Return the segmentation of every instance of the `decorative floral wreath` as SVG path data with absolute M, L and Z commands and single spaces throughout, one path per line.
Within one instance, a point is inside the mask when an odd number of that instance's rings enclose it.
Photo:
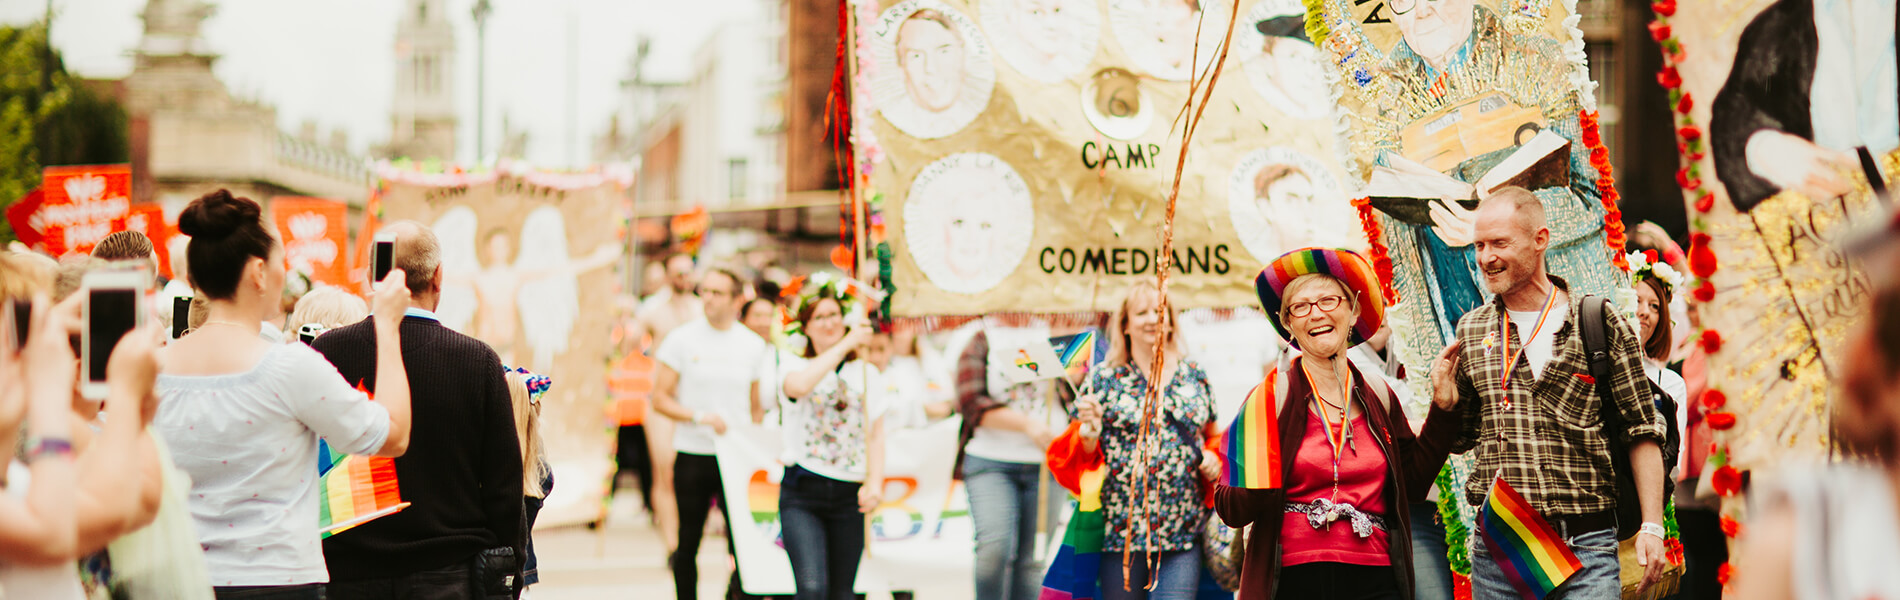
M 802 326 L 795 317 L 809 305 L 821 299 L 830 298 L 839 302 L 841 313 L 850 314 L 862 298 L 868 295 L 875 301 L 880 300 L 882 295 L 872 288 L 854 279 L 821 271 L 808 276 L 801 276 L 794 279 L 780 291 L 781 298 L 795 298 L 791 305 L 791 311 L 782 315 L 782 322 L 786 336 L 803 335 Z
M 509 368 L 504 365 L 504 370 L 525 375 L 525 385 L 532 400 L 538 400 L 551 387 L 552 381 L 549 376 L 533 373 L 524 368 Z
M 1683 275 L 1667 263 L 1659 261 L 1653 250 L 1646 250 L 1639 252 L 1631 252 L 1626 255 L 1626 259 L 1629 264 L 1632 278 L 1632 284 L 1648 279 L 1657 279 L 1663 283 L 1665 290 L 1672 293 L 1680 288 L 1683 281 Z

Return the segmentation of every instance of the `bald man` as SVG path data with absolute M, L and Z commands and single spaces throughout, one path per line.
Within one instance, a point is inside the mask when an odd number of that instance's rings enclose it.
M 433 313 L 440 299 L 442 275 L 440 243 L 427 227 L 407 221 L 390 224 L 383 231 L 396 234 L 392 263 L 407 274 L 404 283 L 411 291 L 411 304 L 401 324 L 401 347 L 412 392 L 413 430 L 408 452 L 394 460 L 404 500 L 412 504 L 406 510 L 362 525 L 323 542 L 331 596 L 344 598 L 483 597 L 470 581 L 478 575 L 492 578 L 519 573 L 519 564 L 507 562 L 523 554 L 523 476 L 512 406 L 499 357 L 487 344 L 444 327 Z M 369 318 L 328 332 L 310 344 L 334 365 L 347 382 L 375 392 L 375 331 Z M 508 548 L 509 557 L 496 557 L 498 548 Z

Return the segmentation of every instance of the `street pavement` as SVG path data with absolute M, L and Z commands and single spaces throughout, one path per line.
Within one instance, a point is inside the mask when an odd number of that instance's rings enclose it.
M 573 600 L 618 599 L 658 600 L 675 597 L 671 572 L 666 566 L 666 552 L 655 529 L 649 524 L 647 516 L 636 507 L 636 495 L 625 494 L 611 502 L 607 522 L 595 530 L 582 527 L 541 528 L 533 532 L 541 581 L 523 597 L 535 600 Z M 723 537 L 714 537 L 710 531 L 699 552 L 699 597 L 708 600 L 723 598 L 733 566 Z M 972 597 L 972 580 L 966 575 L 954 578 L 941 577 L 910 580 L 916 587 L 917 600 L 964 600 Z M 869 595 L 868 600 L 879 600 L 890 596 L 881 593 Z

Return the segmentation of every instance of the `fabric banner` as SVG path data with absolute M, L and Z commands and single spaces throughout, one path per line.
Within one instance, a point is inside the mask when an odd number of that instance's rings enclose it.
M 57 258 L 70 253 L 87 253 L 101 240 L 115 231 L 134 230 L 146 234 L 154 243 L 160 265 L 167 265 L 169 231 L 160 206 L 153 204 L 135 204 L 130 201 L 131 172 L 128 164 L 48 167 L 44 169 L 37 212 L 22 215 L 30 230 L 38 235 L 38 249 Z
M 858 592 L 917 589 L 919 582 L 966 581 L 973 567 L 973 529 L 961 483 L 952 480 L 959 422 L 952 418 L 918 429 L 887 435 L 885 496 L 870 525 L 870 538 L 855 587 Z M 778 513 L 779 485 L 784 466 L 779 459 L 780 432 L 776 425 L 761 426 L 743 422 L 731 425 L 726 435 L 714 438 L 724 490 L 733 515 L 732 534 L 745 592 L 756 595 L 789 595 L 795 591 L 791 568 L 784 550 Z
M 543 400 L 542 427 L 550 463 L 559 482 L 548 499 L 538 524 L 561 525 L 597 520 L 612 469 L 612 425 L 603 419 L 612 312 L 580 308 L 610 306 L 616 287 L 613 268 L 620 255 L 618 203 L 622 183 L 597 175 L 512 174 L 442 175 L 386 171 L 380 195 L 380 223 L 410 220 L 432 227 L 442 248 L 443 290 L 437 312 L 444 325 L 487 342 L 506 364 L 553 377 L 554 385 Z
M 329 199 L 298 197 L 276 197 L 271 200 L 271 211 L 280 242 L 284 245 L 289 269 L 309 276 L 313 281 L 348 289 L 352 288 L 347 259 L 347 205 L 343 202 Z
M 1552 238 L 1546 257 L 1550 272 L 1567 280 L 1572 294 L 1611 295 L 1628 280 L 1620 269 L 1621 225 L 1605 150 L 1597 136 L 1595 106 L 1573 0 L 1311 0 L 1307 26 L 1330 66 L 1326 75 L 1341 109 L 1342 159 L 1363 199 L 1358 202 L 1362 224 L 1373 246 L 1371 257 L 1399 303 L 1386 313 L 1400 346 L 1399 358 L 1415 372 L 1427 372 L 1433 358 L 1452 341 L 1458 321 L 1468 311 L 1490 300 L 1472 246 L 1476 200 L 1506 183 L 1531 189 L 1545 206 Z M 1413 378 L 1415 391 L 1428 398 L 1427 378 Z
M 1824 0 L 1756 0 L 1720 3 L 1677 2 L 1651 29 L 1664 44 L 1666 65 L 1658 80 L 1670 91 L 1684 162 L 1678 177 L 1694 224 L 1689 269 L 1703 281 L 1692 293 L 1702 302 L 1703 348 L 1709 352 L 1707 380 L 1737 418 L 1732 429 L 1717 434 L 1735 468 L 1765 468 L 1790 459 L 1825 457 L 1834 389 L 1828 382 L 1842 370 L 1841 343 L 1869 297 L 1869 280 L 1837 248 L 1854 227 L 1878 222 L 1891 203 L 1876 196 L 1876 188 L 1891 189 L 1900 145 L 1900 74 L 1895 65 L 1895 3 Z
M 857 33 L 854 142 L 893 236 L 894 313 L 900 316 L 1111 310 L 1130 282 L 1156 276 L 1162 220 L 1186 125 L 1181 113 L 1194 73 L 1209 71 L 1235 5 L 1229 0 L 1162 2 L 1143 0 L 855 0 Z M 1304 246 L 1364 247 L 1335 154 L 1331 107 L 1314 46 L 1305 39 L 1300 0 L 1240 0 L 1231 50 L 1197 132 L 1181 181 L 1172 258 L 1172 300 L 1176 308 L 1247 306 L 1257 302 L 1248 281 L 1267 260 Z

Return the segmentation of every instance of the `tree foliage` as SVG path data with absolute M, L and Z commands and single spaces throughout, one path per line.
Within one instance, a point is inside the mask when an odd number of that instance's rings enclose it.
M 130 148 L 127 114 L 115 99 L 93 91 L 66 71 L 57 51 L 48 52 L 44 23 L 20 27 L 0 25 L 0 209 L 11 205 L 40 184 L 42 166 L 51 165 L 124 163 L 129 160 Z M 0 218 L 0 243 L 17 239 L 9 224 Z

